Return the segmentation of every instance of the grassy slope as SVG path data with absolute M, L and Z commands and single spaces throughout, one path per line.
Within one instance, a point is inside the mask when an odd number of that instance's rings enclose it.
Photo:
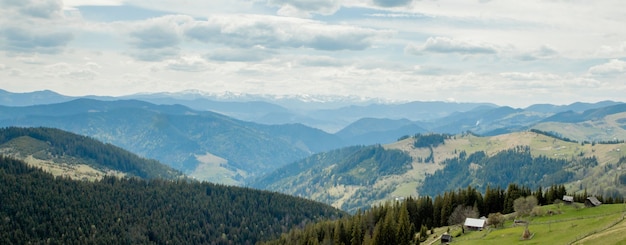
M 50 173 L 55 176 L 68 177 L 72 179 L 93 181 L 102 179 L 105 175 L 113 175 L 121 177 L 126 175 L 121 172 L 112 170 L 108 170 L 94 168 L 78 159 L 70 157 L 65 157 L 60 162 L 60 159 L 53 160 L 51 156 L 47 153 L 50 146 L 44 142 L 28 137 L 23 136 L 15 139 L 0 146 L 0 154 L 8 155 L 22 160 L 30 166 L 40 168 L 46 172 Z
M 432 150 L 436 163 L 419 163 L 417 159 L 426 159 L 430 154 L 430 150 L 426 148 L 415 149 L 413 145 L 414 139 L 410 138 L 386 145 L 383 148 L 401 150 L 413 157 L 412 168 L 403 174 L 383 176 L 370 186 L 350 185 L 337 185 L 315 182 L 314 173 L 307 172 L 289 177 L 289 181 L 293 186 L 288 189 L 279 190 L 289 194 L 300 195 L 347 210 L 353 210 L 356 204 L 366 205 L 377 204 L 396 197 L 413 196 L 418 196 L 417 188 L 423 184 L 426 174 L 431 174 L 444 167 L 442 162 L 447 159 L 458 157 L 460 152 L 465 151 L 469 155 L 477 151 L 484 151 L 489 155 L 517 146 L 528 145 L 531 149 L 531 153 L 535 156 L 545 155 L 549 157 L 570 160 L 581 156 L 588 157 L 595 156 L 600 164 L 592 169 L 571 169 L 577 173 L 574 182 L 567 184 L 568 191 L 582 191 L 586 187 L 589 194 L 604 194 L 605 189 L 616 188 L 614 183 L 616 175 L 620 170 L 615 166 L 607 167 L 616 164 L 621 156 L 626 156 L 626 148 L 625 144 L 611 145 L 597 144 L 593 146 L 589 144 L 582 145 L 578 143 L 567 142 L 532 132 L 520 132 L 489 137 L 482 137 L 471 135 L 457 135 Z M 332 175 L 333 165 L 318 170 L 326 175 Z M 310 193 L 303 194 L 302 189 L 310 190 Z M 362 195 L 365 193 L 373 193 L 376 195 Z M 618 148 L 623 150 L 617 152 Z
M 53 156 L 50 152 L 53 147 L 47 142 L 35 139 L 29 136 L 22 136 L 0 145 L 0 154 L 10 156 L 14 158 L 22 160 L 30 166 L 39 168 L 55 176 L 67 177 L 76 180 L 84 180 L 93 181 L 102 179 L 105 176 L 113 176 L 122 177 L 127 175 L 127 173 L 110 168 L 94 165 L 99 163 L 96 160 L 77 157 L 69 155 L 58 156 Z
M 457 157 L 459 152 L 464 151 L 470 154 L 477 151 L 484 151 L 489 155 L 520 145 L 527 145 L 531 147 L 531 153 L 535 156 L 545 155 L 552 158 L 571 159 L 582 155 L 586 157 L 596 156 L 600 165 L 587 171 L 587 175 L 578 176 L 581 182 L 570 183 L 568 187 L 573 191 L 579 191 L 581 185 L 588 188 L 588 191 L 592 191 L 594 181 L 609 182 L 614 181 L 615 172 L 622 170 L 612 169 L 606 171 L 605 166 L 617 163 L 620 157 L 626 156 L 626 144 L 597 144 L 593 146 L 589 144 L 582 145 L 578 143 L 567 142 L 531 132 L 521 132 L 489 137 L 480 137 L 472 135 L 458 135 L 433 149 L 436 163 L 413 163 L 413 169 L 403 175 L 389 178 L 385 181 L 376 184 L 383 186 L 394 185 L 393 196 L 417 195 L 415 188 L 410 188 L 421 184 L 426 173 L 431 173 L 443 167 L 440 163 L 449 158 Z M 431 152 L 427 149 L 412 149 L 412 139 L 407 139 L 385 146 L 390 149 L 400 149 L 406 151 L 415 159 L 419 157 L 426 158 Z
M 579 123 L 565 123 L 551 122 L 541 123 L 532 127 L 544 131 L 548 131 L 557 132 L 565 137 L 572 139 L 595 141 L 605 141 L 617 139 L 626 139 L 626 119 L 626 112 L 609 115 L 603 118 Z
M 533 234 L 532 239 L 524 241 L 520 239 L 524 230 L 524 226 L 516 226 L 509 220 L 503 228 L 494 229 L 490 228 L 482 231 L 468 232 L 459 237 L 455 237 L 453 241 L 460 244 L 572 244 L 619 244 L 626 239 L 626 233 L 619 233 L 626 228 L 626 223 L 623 219 L 626 208 L 626 204 L 614 204 L 612 205 L 604 205 L 594 208 L 575 208 L 574 206 L 562 205 L 549 205 L 541 208 L 545 211 L 549 210 L 562 212 L 561 214 L 551 215 L 547 215 L 530 219 L 529 231 Z M 452 228 L 451 234 L 458 234 L 458 228 Z

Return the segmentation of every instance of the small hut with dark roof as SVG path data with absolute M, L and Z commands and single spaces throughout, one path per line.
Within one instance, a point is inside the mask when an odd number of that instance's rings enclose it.
M 589 207 L 593 207 L 600 206 L 602 203 L 597 198 L 592 196 L 593 197 L 587 197 L 585 201 L 585 206 Z

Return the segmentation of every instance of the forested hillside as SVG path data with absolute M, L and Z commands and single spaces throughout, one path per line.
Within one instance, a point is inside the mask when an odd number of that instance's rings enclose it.
M 53 176 L 38 169 L 26 166 L 22 161 L 0 156 L 0 234 L 0 244 L 254 244 L 259 241 L 272 239 L 294 227 L 302 227 L 312 221 L 342 217 L 344 213 L 329 206 L 303 199 L 280 194 L 237 187 L 228 187 L 214 184 L 183 181 L 151 180 L 108 177 L 96 182 L 78 181 Z
M 159 178 L 172 179 L 181 177 L 182 173 L 167 166 L 155 160 L 145 159 L 112 144 L 106 144 L 89 137 L 83 136 L 53 128 L 28 128 L 11 127 L 7 128 L 0 128 L 0 153 L 9 154 L 21 158 L 27 158 L 29 157 L 58 164 L 65 164 L 74 165 L 83 164 L 105 172 L 108 170 L 113 170 L 121 172 L 128 175 L 144 178 Z
M 626 194 L 626 175 L 623 171 L 626 160 L 626 145 L 620 141 L 606 142 L 579 142 L 536 130 L 530 131 L 487 137 L 466 133 L 457 135 L 441 134 L 417 134 L 400 138 L 397 142 L 386 145 L 351 147 L 319 154 L 286 166 L 256 182 L 253 186 L 305 197 L 324 202 L 351 212 L 385 201 L 408 196 L 437 195 L 443 192 L 471 186 L 483 192 L 487 186 L 505 188 L 510 182 L 534 188 L 564 183 L 571 192 L 582 192 L 586 190 L 591 194 L 607 196 L 622 196 Z
M 379 145 L 371 146 L 358 146 L 342 148 L 325 153 L 317 154 L 305 159 L 286 166 L 259 180 L 252 185 L 259 188 L 265 188 L 293 195 L 308 197 L 318 201 L 328 203 L 345 210 L 354 211 L 358 208 L 368 205 L 367 200 L 378 199 L 384 197 L 384 192 L 374 191 L 371 187 L 380 180 L 384 179 L 389 176 L 401 174 L 412 168 L 412 158 L 402 151 L 386 149 Z M 348 199 L 343 195 L 344 191 L 353 194 L 353 198 Z
M 489 185 L 505 188 L 509 183 L 515 183 L 533 188 L 559 183 L 565 183 L 572 180 L 575 172 L 567 170 L 575 167 L 586 168 L 598 166 L 596 158 L 581 158 L 579 162 L 574 163 L 563 159 L 549 158 L 545 156 L 533 157 L 529 146 L 519 146 L 514 148 L 499 152 L 492 156 L 488 156 L 484 151 L 475 152 L 468 156 L 465 152 L 461 152 L 458 157 L 447 159 L 443 162 L 444 168 L 426 176 L 424 183 L 420 186 L 419 193 L 432 196 L 457 188 L 465 186 L 477 186 L 484 188 Z

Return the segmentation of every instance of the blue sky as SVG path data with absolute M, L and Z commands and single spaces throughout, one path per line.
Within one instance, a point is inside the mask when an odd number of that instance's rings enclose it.
M 437 101 L 488 102 L 519 107 L 540 103 L 567 104 L 578 101 L 623 100 L 626 90 L 626 1 L 530 0 L 526 1 L 496 0 L 216 0 L 209 1 L 169 0 L 138 1 L 134 0 L 0 0 L 0 88 L 14 92 L 24 92 L 48 89 L 69 95 L 124 95 L 136 93 L 193 90 L 217 93 L 223 92 L 287 95 L 299 94 L 357 96 L 395 101 Z

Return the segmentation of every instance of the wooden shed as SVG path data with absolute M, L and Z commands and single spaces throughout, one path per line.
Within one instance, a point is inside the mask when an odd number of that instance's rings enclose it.
M 572 196 L 564 195 L 562 200 L 564 200 L 562 201 L 566 204 L 572 204 L 574 201 L 574 197 Z
M 465 228 L 469 230 L 481 230 L 485 227 L 486 221 L 487 220 L 471 218 L 466 218 L 464 225 Z
M 600 206 L 602 203 L 597 198 L 592 196 L 593 197 L 587 197 L 585 201 L 585 206 L 589 207 L 593 207 Z

